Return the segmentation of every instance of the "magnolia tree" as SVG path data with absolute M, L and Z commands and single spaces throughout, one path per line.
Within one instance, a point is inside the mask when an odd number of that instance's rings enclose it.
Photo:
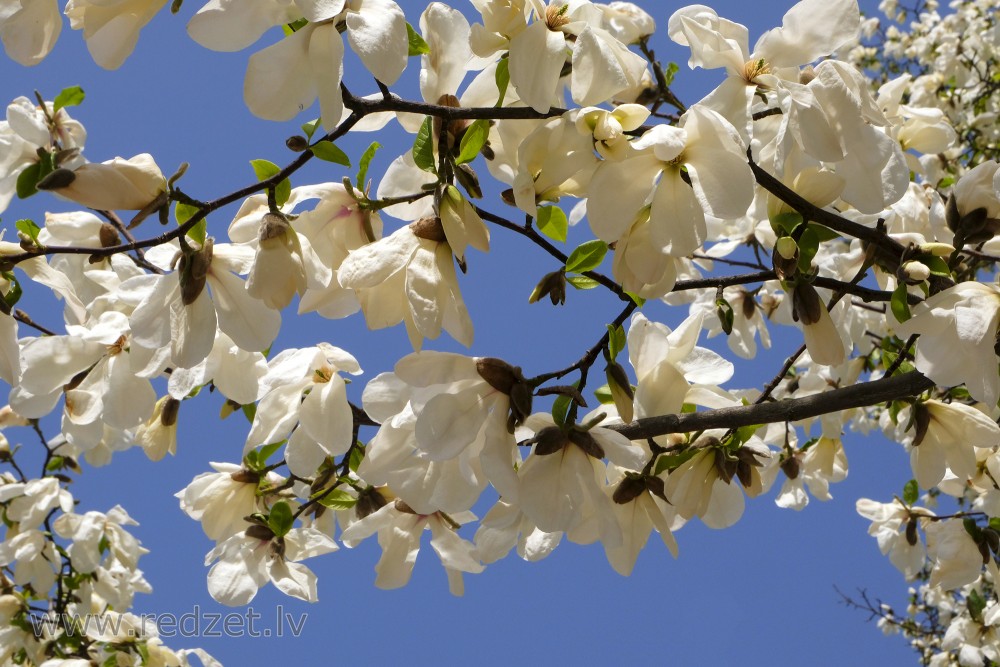
M 778 506 L 800 510 L 849 474 L 842 440 L 849 430 L 884 432 L 908 454 L 913 481 L 856 504 L 880 550 L 913 584 L 910 607 L 900 613 L 871 599 L 850 600 L 911 641 L 924 665 L 1000 663 L 1000 407 L 1000 288 L 992 281 L 1000 254 L 1000 33 L 996 0 L 957 1 L 941 15 L 932 1 L 908 8 L 883 0 L 883 18 L 863 19 L 855 0 L 801 0 L 751 46 L 747 29 L 698 4 L 655 18 L 629 2 L 475 0 L 461 11 L 436 1 L 410 16 L 391 0 L 209 0 L 186 25 L 192 39 L 215 52 L 248 50 L 272 28 L 284 36 L 247 58 L 244 99 L 252 115 L 294 127 L 285 164 L 254 160 L 257 180 L 231 193 L 203 193 L 180 170 L 165 174 L 150 153 L 90 163 L 82 124 L 70 116 L 83 90 L 14 98 L 0 124 L 0 211 L 29 198 L 73 201 L 79 210 L 19 220 L 0 246 L 0 377 L 12 386 L 2 425 L 34 429 L 45 449 L 41 458 L 4 441 L 0 453 L 0 656 L 5 665 L 219 664 L 202 650 L 172 650 L 130 610 L 135 593 L 149 591 L 126 509 L 78 514 L 71 484 L 82 462 L 97 467 L 136 445 L 155 461 L 174 453 L 182 405 L 214 390 L 247 419 L 245 443 L 179 491 L 180 506 L 217 544 L 206 557 L 208 591 L 221 604 L 244 606 L 268 583 L 295 599 L 317 600 L 317 579 L 305 561 L 375 537 L 381 549 L 375 586 L 405 586 L 426 530 L 455 595 L 463 594 L 463 577 L 513 553 L 530 562 L 545 558 L 563 541 L 602 548 L 612 569 L 627 576 L 650 539 L 677 555 L 677 533 L 689 520 L 724 529 L 740 520 L 746 500 L 770 492 Z M 462 289 L 494 235 L 514 235 L 548 255 L 529 300 L 538 310 L 607 290 L 620 304 L 568 339 L 577 361 L 524 371 L 519 360 L 429 350 L 442 333 L 469 348 L 475 334 Z M 332 319 L 363 318 L 370 329 L 404 326 L 410 344 L 393 367 L 365 373 L 360 400 L 349 401 L 347 384 L 362 368 L 329 325 L 329 342 L 292 350 L 272 345 L 294 309 Z M 120 67 L 167 0 L 70 0 L 62 10 L 103 69 Z M 57 0 L 6 0 L 0 4 L 0 37 L 9 58 L 28 67 L 46 58 L 64 26 Z M 680 99 L 671 87 L 679 67 L 656 60 L 653 35 L 690 49 L 691 70 L 725 70 L 723 82 L 698 102 Z M 769 327 L 787 327 L 796 341 L 770 381 L 750 388 L 731 386 L 735 365 L 771 345 Z M 351 156 L 336 144 L 349 133 L 390 130 L 396 123 L 413 136 L 383 174 L 367 168 L 380 144 Z M 39 287 L 62 299 L 65 328 L 51 331 L 30 317 Z M 81 632 L 39 620 L 107 615 L 121 623 Z M 302 183 L 300 170 L 311 161 L 331 162 L 332 182 Z M 681 324 L 671 328 L 643 313 L 652 300 L 664 300 Z M 405 74 L 419 80 L 419 98 L 397 94 Z M 723 335 L 732 354 L 724 356 L 698 344 Z M 580 225 L 591 240 L 567 248 L 571 225 Z M 348 47 L 368 71 L 343 69 Z M 233 216 L 227 230 L 205 222 L 209 214 Z M 318 100 L 318 119 L 303 112 Z

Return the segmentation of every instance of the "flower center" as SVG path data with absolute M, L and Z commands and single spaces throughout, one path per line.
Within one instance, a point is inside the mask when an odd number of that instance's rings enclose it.
M 758 76 L 769 74 L 773 72 L 772 67 L 762 58 L 748 61 L 744 65 L 742 76 L 748 84 L 753 83 Z

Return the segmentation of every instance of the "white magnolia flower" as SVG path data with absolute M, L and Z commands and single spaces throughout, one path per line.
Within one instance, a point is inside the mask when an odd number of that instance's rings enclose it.
M 117 505 L 106 514 L 92 511 L 84 514 L 66 513 L 57 518 L 53 525 L 54 530 L 59 536 L 73 541 L 67 551 L 75 570 L 84 573 L 94 573 L 104 558 L 105 550 L 115 559 L 128 568 L 135 570 L 140 556 L 149 552 L 142 547 L 137 539 L 122 527 L 129 525 L 138 525 L 121 506 Z
M 166 180 L 150 154 L 140 154 L 128 159 L 118 157 L 103 163 L 87 163 L 74 170 L 62 169 L 50 175 L 51 181 L 44 181 L 38 186 L 85 207 L 100 210 L 139 210 L 145 208 L 166 192 Z
M 82 30 L 90 53 L 96 63 L 103 68 L 111 70 L 117 69 L 134 50 L 140 31 L 166 3 L 168 0 L 69 0 L 64 11 L 70 21 L 71 29 Z
M 915 477 L 921 488 L 931 489 L 944 479 L 947 468 L 961 480 L 968 480 L 977 473 L 977 448 L 988 449 L 995 447 L 1000 440 L 1000 426 L 986 415 L 971 406 L 955 402 L 945 403 L 934 400 L 928 400 L 917 404 L 899 416 L 905 422 L 913 413 L 915 432 L 910 448 L 911 464 Z
M 562 539 L 562 532 L 548 533 L 537 528 L 523 513 L 518 506 L 501 499 L 492 507 L 482 519 L 474 537 L 476 548 L 483 563 L 489 564 L 504 558 L 516 545 L 518 555 L 525 560 L 531 562 L 543 559 L 552 553 Z
M 879 548 L 883 555 L 887 555 L 892 563 L 908 580 L 914 578 L 921 571 L 925 564 L 925 548 L 918 535 L 917 528 L 922 527 L 926 529 L 933 523 L 926 517 L 933 517 L 934 513 L 922 508 L 912 508 L 904 506 L 898 499 L 886 504 L 863 498 L 856 502 L 856 512 L 872 522 L 868 532 L 877 539 Z
M 337 456 L 345 453 L 353 443 L 353 413 L 346 394 L 346 383 L 339 373 L 361 374 L 361 369 L 355 358 L 345 351 L 324 342 L 312 348 L 284 350 L 271 360 L 268 373 L 261 382 L 270 389 L 259 403 L 243 454 L 254 448 L 288 439 L 285 451 L 285 459 L 291 472 L 302 477 L 313 475 L 326 456 Z
M 781 462 L 782 469 L 786 474 L 786 479 L 774 502 L 780 507 L 801 510 L 808 505 L 810 493 L 819 501 L 830 501 L 829 484 L 842 481 L 847 477 L 848 467 L 846 455 L 841 439 L 822 436 L 803 452 L 797 451 L 791 457 Z
M 339 548 L 330 537 L 312 528 L 293 528 L 283 536 L 275 536 L 269 529 L 254 524 L 244 532 L 229 536 L 206 555 L 206 566 L 216 561 L 208 573 L 208 591 L 216 601 L 231 606 L 246 605 L 254 598 L 259 588 L 269 581 L 287 595 L 310 602 L 318 601 L 316 575 L 308 568 L 297 561 L 335 551 Z
M 983 569 L 983 558 L 976 543 L 966 529 L 962 520 L 950 519 L 931 523 L 925 528 L 928 554 L 934 563 L 928 583 L 932 586 L 937 586 L 944 590 L 957 589 L 978 579 Z
M 39 530 L 33 528 L 23 530 L 15 535 L 7 535 L 7 539 L 0 543 L 0 566 L 7 568 L 13 565 L 14 583 L 19 586 L 29 585 L 42 595 L 47 594 L 55 583 L 57 577 L 56 568 L 60 562 L 54 543 L 46 534 Z
M 546 121 L 535 129 L 517 145 L 517 164 L 513 187 L 514 199 L 520 209 L 533 216 L 537 214 L 537 204 L 541 202 L 557 202 L 563 196 L 583 197 L 588 192 L 588 185 L 599 163 L 594 153 L 594 143 L 591 135 L 577 131 L 577 112 L 569 112 L 563 116 Z
M 201 522 L 203 530 L 209 538 L 220 542 L 246 528 L 245 517 L 258 511 L 256 490 L 261 476 L 234 464 L 212 462 L 215 473 L 203 473 L 195 477 L 189 485 L 175 495 L 180 501 L 180 508 L 193 519 Z M 268 482 L 281 483 L 281 478 L 274 473 L 268 473 Z
M 622 541 L 618 547 L 610 547 L 606 541 L 604 545 L 605 554 L 615 571 L 624 576 L 630 576 L 640 552 L 646 545 L 654 528 L 672 556 L 676 559 L 679 547 L 672 533 L 684 525 L 685 519 L 678 514 L 675 508 L 664 499 L 662 479 L 657 477 L 635 478 L 626 477 L 625 471 L 609 465 L 609 485 L 605 491 L 613 494 L 615 516 L 622 531 Z
M 392 589 L 404 586 L 408 583 L 420 548 L 421 536 L 424 530 L 430 530 L 432 534 L 430 544 L 441 560 L 448 577 L 450 593 L 460 597 L 464 592 L 463 572 L 478 574 L 484 570 L 473 544 L 461 538 L 456 531 L 458 525 L 476 519 L 469 511 L 447 516 L 439 512 L 426 515 L 416 513 L 399 499 L 386 505 L 352 524 L 340 536 L 347 547 L 352 547 L 362 540 L 377 533 L 382 554 L 375 568 L 377 573 L 376 586 L 383 589 Z
M 904 338 L 917 333 L 921 335 L 916 344 L 916 368 L 938 384 L 944 386 L 956 386 L 964 383 L 973 398 L 990 406 L 995 406 L 1000 398 L 1000 375 L 996 350 L 997 334 L 1000 323 L 1000 289 L 995 285 L 976 282 L 964 282 L 937 293 L 915 307 L 913 317 L 895 328 L 897 335 Z
M 181 401 L 171 396 L 165 396 L 158 400 L 149 419 L 137 428 L 135 438 L 151 461 L 160 461 L 167 453 L 174 455 L 176 451 L 177 419 Z

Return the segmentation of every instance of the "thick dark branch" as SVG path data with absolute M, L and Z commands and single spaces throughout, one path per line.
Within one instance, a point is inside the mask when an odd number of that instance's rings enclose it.
M 843 410 L 868 406 L 903 397 L 913 396 L 934 386 L 933 382 L 917 371 L 855 385 L 805 397 L 745 406 L 738 406 L 677 415 L 665 415 L 640 419 L 628 424 L 608 427 L 621 433 L 633 441 L 671 433 L 683 433 L 720 428 L 735 428 L 751 425 L 801 420 Z
M 553 107 L 547 112 L 539 112 L 530 107 L 477 107 L 473 108 L 451 107 L 412 101 L 393 96 L 388 98 L 370 99 L 355 96 L 344 90 L 344 106 L 359 116 L 382 112 L 404 112 L 431 116 L 449 120 L 463 119 L 514 120 L 546 119 L 559 116 L 565 113 L 566 109 Z

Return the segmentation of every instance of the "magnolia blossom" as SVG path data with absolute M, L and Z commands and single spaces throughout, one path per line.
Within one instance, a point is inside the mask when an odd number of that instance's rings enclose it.
M 978 547 L 961 520 L 950 519 L 930 523 L 925 530 L 927 537 L 927 551 L 934 564 L 931 570 L 929 584 L 945 590 L 957 589 L 978 579 L 983 569 L 983 559 Z
M 469 511 L 448 515 L 438 512 L 426 515 L 418 514 L 401 501 L 394 501 L 357 521 L 342 532 L 341 537 L 346 546 L 352 547 L 365 538 L 377 533 L 382 554 L 376 566 L 376 586 L 385 589 L 398 588 L 407 585 L 420 548 L 420 539 L 424 530 L 430 530 L 432 534 L 430 544 L 441 560 L 448 577 L 450 593 L 460 597 L 464 592 L 463 572 L 477 574 L 484 570 L 473 545 L 459 536 L 455 529 L 463 523 L 476 519 Z
M 488 564 L 495 562 L 504 557 L 516 546 L 518 555 L 525 560 L 531 562 L 543 559 L 552 553 L 562 539 L 562 532 L 548 533 L 537 528 L 523 513 L 516 504 L 510 503 L 501 499 L 492 507 L 482 519 L 474 537 L 474 542 L 482 562 Z
M 973 407 L 956 402 L 946 403 L 934 400 L 927 400 L 913 406 L 904 417 L 902 412 L 900 419 L 905 419 L 912 413 L 915 431 L 910 450 L 911 464 L 916 479 L 922 488 L 931 489 L 944 479 L 946 466 L 960 479 L 967 480 L 976 474 L 977 463 L 976 448 L 991 449 L 1000 441 L 1000 426 L 986 415 Z
M 614 548 L 604 541 L 605 555 L 615 571 L 624 576 L 630 576 L 640 552 L 645 546 L 654 529 L 659 534 L 662 541 L 674 558 L 678 556 L 678 545 L 672 533 L 684 525 L 685 519 L 676 513 L 676 509 L 666 501 L 662 493 L 662 479 L 658 477 L 635 478 L 627 476 L 624 471 L 609 464 L 609 484 L 604 491 L 612 493 L 614 512 L 622 533 L 622 543 Z
M 914 334 L 920 334 L 916 347 L 915 367 L 935 382 L 944 386 L 954 386 L 964 383 L 974 399 L 994 407 L 1000 399 L 1000 377 L 997 354 L 995 349 L 1000 315 L 1000 287 L 976 282 L 964 282 L 937 293 L 915 307 L 913 317 L 895 327 L 897 335 L 904 338 Z
M 802 453 L 796 452 L 781 462 L 781 466 L 787 478 L 774 501 L 780 507 L 802 510 L 809 502 L 809 493 L 822 502 L 832 499 L 829 489 L 830 484 L 844 481 L 848 472 L 847 457 L 840 439 L 822 436 Z
M 925 550 L 917 532 L 918 525 L 926 528 L 933 523 L 927 519 L 935 514 L 923 508 L 913 508 L 905 506 L 898 500 L 884 504 L 873 500 L 862 498 L 857 501 L 856 510 L 863 517 L 873 522 L 868 532 L 877 539 L 880 550 L 907 579 L 913 579 L 925 565 Z
M 78 204 L 97 210 L 138 210 L 146 208 L 166 192 L 166 181 L 150 154 L 141 154 L 128 159 L 119 157 L 104 163 L 87 163 L 74 170 L 63 169 L 53 173 L 39 184 L 40 188 L 49 190 Z
M 228 537 L 206 555 L 206 565 L 214 563 L 208 574 L 208 591 L 216 601 L 231 606 L 247 605 L 255 596 L 258 589 L 269 581 L 285 594 L 310 602 L 317 602 L 317 578 L 311 570 L 297 561 L 335 551 L 339 548 L 330 537 L 312 528 L 294 528 L 282 536 L 276 536 L 264 526 L 255 525 L 245 531 Z
M 203 473 L 194 478 L 188 486 L 174 495 L 180 500 L 180 508 L 193 519 L 200 522 L 206 535 L 213 540 L 222 541 L 246 528 L 245 517 L 257 511 L 257 498 L 256 491 L 262 476 L 234 464 L 212 462 L 215 473 Z M 280 482 L 281 478 L 272 472 L 267 474 L 267 481 L 274 483 Z
M 117 505 L 106 514 L 98 512 L 88 512 L 84 514 L 66 513 L 57 518 L 53 524 L 54 531 L 62 537 L 73 540 L 67 551 L 75 569 L 80 573 L 93 573 L 103 561 L 105 549 L 115 559 L 127 567 L 134 570 L 141 555 L 148 553 L 134 536 L 127 532 L 122 526 L 139 525 L 127 513 L 124 509 Z
M 69 0 L 64 11 L 70 20 L 71 29 L 82 30 L 89 51 L 95 62 L 103 68 L 111 70 L 117 69 L 133 51 L 137 43 L 139 32 L 165 4 L 167 0 Z

